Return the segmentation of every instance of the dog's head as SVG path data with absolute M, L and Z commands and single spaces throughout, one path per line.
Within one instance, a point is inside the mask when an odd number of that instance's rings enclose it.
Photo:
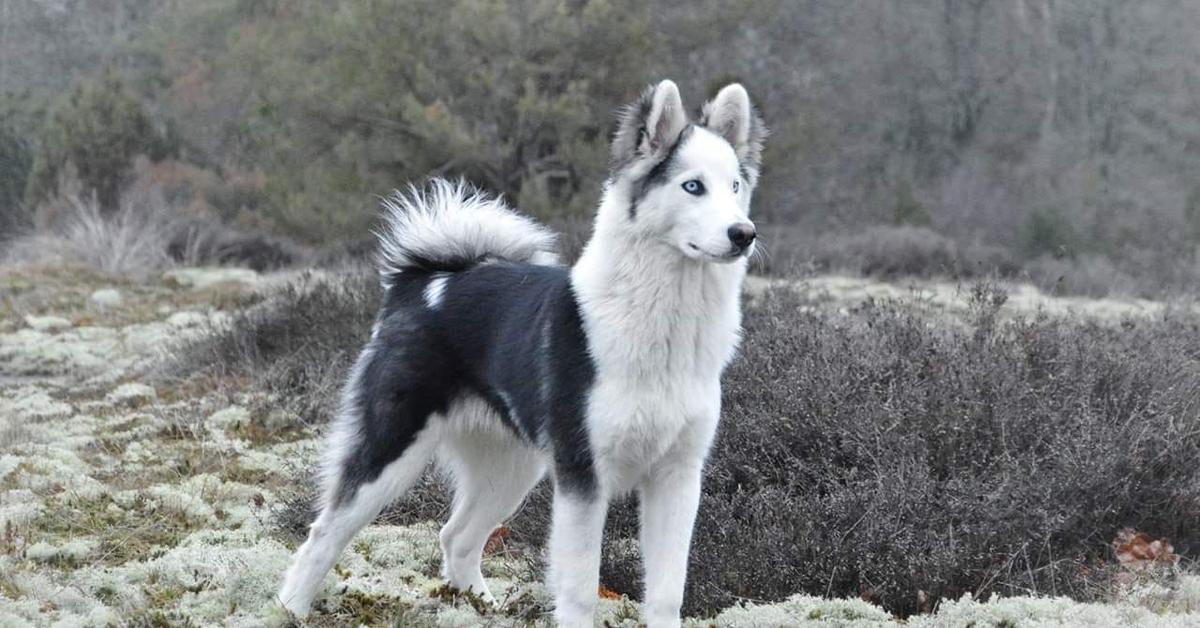
M 690 123 L 675 83 L 666 80 L 647 89 L 639 100 L 622 110 L 612 144 L 610 184 L 627 191 L 629 200 L 627 227 L 642 235 L 664 241 L 691 259 L 728 263 L 753 253 L 756 231 L 749 218 L 751 196 L 758 180 L 762 146 L 767 132 L 741 84 L 729 84 L 702 108 L 699 121 Z

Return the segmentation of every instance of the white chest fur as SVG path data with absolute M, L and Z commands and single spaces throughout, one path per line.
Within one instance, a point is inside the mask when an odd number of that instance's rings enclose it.
M 704 457 L 711 442 L 720 409 L 719 375 L 736 350 L 740 332 L 740 287 L 747 263 L 743 260 L 730 264 L 710 264 L 687 259 L 651 242 L 619 247 L 590 247 L 573 271 L 572 280 L 580 300 L 583 318 L 596 368 L 596 382 L 589 399 L 588 428 L 594 459 L 603 485 L 613 492 L 622 492 L 655 467 L 678 457 Z

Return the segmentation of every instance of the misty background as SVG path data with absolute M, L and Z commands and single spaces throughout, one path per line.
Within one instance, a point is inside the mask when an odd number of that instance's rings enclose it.
M 249 240 L 273 252 L 263 260 L 246 253 L 255 267 L 286 263 L 307 251 L 364 252 L 379 195 L 432 174 L 465 177 L 568 233 L 568 249 L 584 240 L 604 176 L 612 111 L 661 77 L 676 80 L 692 108 L 729 80 L 744 82 L 771 129 L 755 214 L 769 254 L 759 271 L 782 274 L 829 270 L 879 276 L 1014 276 L 1056 293 L 1153 297 L 1191 288 L 1200 266 L 1200 107 L 1200 3 L 1183 0 L 991 0 L 668 2 L 549 0 L 417 0 L 402 3 L 373 0 L 0 0 L 0 232 L 9 237 L 51 228 L 84 199 L 101 218 L 122 210 L 171 215 L 190 227 L 170 237 L 173 257 L 204 248 L 228 253 L 217 262 L 246 261 L 231 251 Z

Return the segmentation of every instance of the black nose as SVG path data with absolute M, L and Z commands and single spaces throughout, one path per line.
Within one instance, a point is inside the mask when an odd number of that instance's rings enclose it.
M 731 242 L 736 246 L 740 248 L 746 248 L 754 241 L 756 234 L 754 225 L 750 223 L 738 223 L 728 227 L 727 234 Z

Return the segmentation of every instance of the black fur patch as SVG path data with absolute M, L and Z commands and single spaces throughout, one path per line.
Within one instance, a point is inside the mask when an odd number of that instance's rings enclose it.
M 359 487 L 376 479 L 387 465 L 399 458 L 425 427 L 431 414 L 445 411 L 449 403 L 462 389 L 450 376 L 453 368 L 435 338 L 419 333 L 420 325 L 412 308 L 401 307 L 387 313 L 381 313 L 378 335 L 369 344 L 370 354 L 360 357 L 367 361 L 351 395 L 358 409 L 356 445 L 343 464 L 341 482 L 337 490 L 335 504 L 340 505 L 350 502 Z M 427 382 L 442 380 L 450 385 L 429 386 Z
M 648 192 L 655 187 L 663 184 L 668 178 L 674 166 L 678 150 L 694 131 L 694 125 L 688 124 L 681 132 L 664 157 L 650 169 L 646 176 L 632 184 L 634 189 L 631 198 L 629 212 L 630 221 L 635 219 L 638 205 Z
M 637 159 L 639 147 L 645 132 L 645 122 L 651 111 L 655 87 L 651 85 L 644 89 L 638 100 L 622 108 L 618 113 L 615 126 L 611 134 L 609 170 L 614 174 L 622 170 Z
M 343 484 L 338 490 L 338 504 L 350 500 L 360 485 L 372 481 L 410 445 L 433 413 L 443 413 L 456 398 L 474 394 L 485 400 L 517 437 L 552 451 L 557 481 L 562 488 L 592 496 L 597 485 L 585 423 L 587 398 L 595 378 L 595 368 L 588 347 L 577 300 L 566 268 L 497 262 L 449 275 L 436 311 L 425 306 L 424 291 L 433 275 L 418 271 L 398 274 L 385 299 L 378 336 L 368 345 L 372 352 L 353 393 L 359 409 L 359 440 L 343 464 Z

